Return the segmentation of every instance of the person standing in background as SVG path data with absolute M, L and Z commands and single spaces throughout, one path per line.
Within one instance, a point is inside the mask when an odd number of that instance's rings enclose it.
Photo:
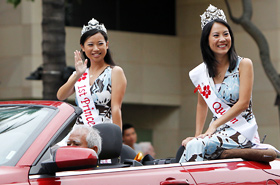
M 142 152 L 141 149 L 141 148 L 137 142 L 136 144 L 137 140 L 137 134 L 133 125 L 128 123 L 126 123 L 123 125 L 122 134 L 123 144 L 125 144 L 131 147 L 136 153 L 136 154 L 140 152 Z

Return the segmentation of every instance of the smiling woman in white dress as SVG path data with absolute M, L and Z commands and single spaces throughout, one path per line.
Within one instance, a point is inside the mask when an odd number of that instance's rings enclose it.
M 200 44 L 202 55 L 204 62 L 190 72 L 190 77 L 195 86 L 195 91 L 199 92 L 198 97 L 196 116 L 196 131 L 194 137 L 188 137 L 182 141 L 182 145 L 186 147 L 183 154 L 179 162 L 198 161 L 210 159 L 217 159 L 225 149 L 240 148 L 250 148 L 259 143 L 259 137 L 255 117 L 252 111 L 252 106 L 251 97 L 253 86 L 253 67 L 251 59 L 239 57 L 236 53 L 234 46 L 234 39 L 232 31 L 230 27 L 227 23 L 226 18 L 223 11 L 211 5 L 201 17 L 201 22 L 202 32 Z M 208 111 L 208 107 L 213 114 L 213 119 L 205 133 L 202 133 Z
M 106 122 L 106 123 L 110 122 L 116 124 L 122 128 L 122 120 L 121 107 L 126 88 L 127 83 L 125 75 L 121 67 L 115 65 L 112 59 L 109 49 L 109 45 L 106 27 L 94 19 L 88 21 L 88 25 L 82 28 L 80 42 L 82 52 L 76 50 L 74 53 L 75 65 L 76 71 L 71 75 L 66 83 L 62 86 L 60 88 L 57 93 L 57 98 L 60 100 L 65 100 L 74 93 L 76 94 L 76 102 L 79 107 L 83 109 L 83 114 L 77 119 L 77 123 L 87 124 L 90 126 L 97 124 Z

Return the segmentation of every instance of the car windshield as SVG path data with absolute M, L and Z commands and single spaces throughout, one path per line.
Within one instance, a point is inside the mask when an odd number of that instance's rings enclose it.
M 13 162 L 23 154 L 28 146 L 32 143 L 38 133 L 34 135 L 34 131 L 38 132 L 39 127 L 44 127 L 44 121 L 49 115 L 56 110 L 44 107 L 34 106 L 22 106 L 16 105 L 18 106 L 0 106 L 0 139 L 1 143 L 0 154 L 0 165 L 10 165 L 9 163 Z

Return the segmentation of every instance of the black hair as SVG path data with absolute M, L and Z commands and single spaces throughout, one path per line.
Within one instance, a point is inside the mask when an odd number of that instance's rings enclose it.
M 85 41 L 90 37 L 98 33 L 101 33 L 103 35 L 106 42 L 108 41 L 108 37 L 106 33 L 104 31 L 96 29 L 91 29 L 93 30 L 90 30 L 86 32 L 81 36 L 80 40 L 80 44 L 84 46 Z M 108 47 L 107 52 L 104 58 L 105 63 L 110 64 L 108 65 L 114 66 L 116 65 L 113 60 L 109 49 Z M 91 64 L 90 61 L 90 59 L 86 56 L 85 52 L 82 51 L 82 56 L 84 60 L 86 59 L 88 60 L 87 67 L 89 68 Z
M 231 38 L 231 47 L 228 52 L 229 62 L 229 69 L 230 73 L 236 66 L 238 57 L 237 54 L 235 50 L 234 43 L 234 38 L 232 30 L 228 24 L 228 23 L 221 19 L 216 19 L 210 22 L 205 25 L 202 31 L 201 37 L 200 44 L 201 51 L 204 62 L 206 65 L 208 69 L 209 76 L 211 77 L 215 77 L 217 73 L 216 68 L 218 62 L 215 57 L 214 54 L 209 45 L 209 35 L 213 25 L 215 22 L 220 23 L 224 25 L 228 28 Z
M 135 128 L 134 127 L 133 125 L 129 123 L 125 123 L 124 125 L 123 123 L 122 130 L 122 135 L 124 135 L 124 131 L 131 128 Z

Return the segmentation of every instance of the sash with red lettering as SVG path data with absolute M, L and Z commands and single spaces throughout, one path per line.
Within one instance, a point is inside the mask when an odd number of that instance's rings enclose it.
M 99 118 L 98 111 L 97 111 L 92 97 L 90 92 L 89 75 L 88 68 L 85 72 L 76 83 L 75 85 L 76 97 L 79 107 L 83 109 L 82 117 L 84 124 L 91 126 L 97 123 L 99 123 Z
M 214 83 L 213 79 L 209 77 L 206 65 L 203 63 L 198 66 L 189 72 L 190 79 L 191 79 L 196 88 L 195 87 L 195 92 L 198 91 L 204 99 L 212 113 L 218 118 L 220 117 L 227 112 L 230 108 L 226 103 L 219 98 L 217 96 L 213 88 L 214 87 Z M 226 123 L 228 125 L 240 133 L 248 139 L 254 143 L 259 143 L 259 136 L 257 131 L 257 127 L 258 128 L 254 117 L 249 124 L 246 119 L 239 115 L 230 121 Z

